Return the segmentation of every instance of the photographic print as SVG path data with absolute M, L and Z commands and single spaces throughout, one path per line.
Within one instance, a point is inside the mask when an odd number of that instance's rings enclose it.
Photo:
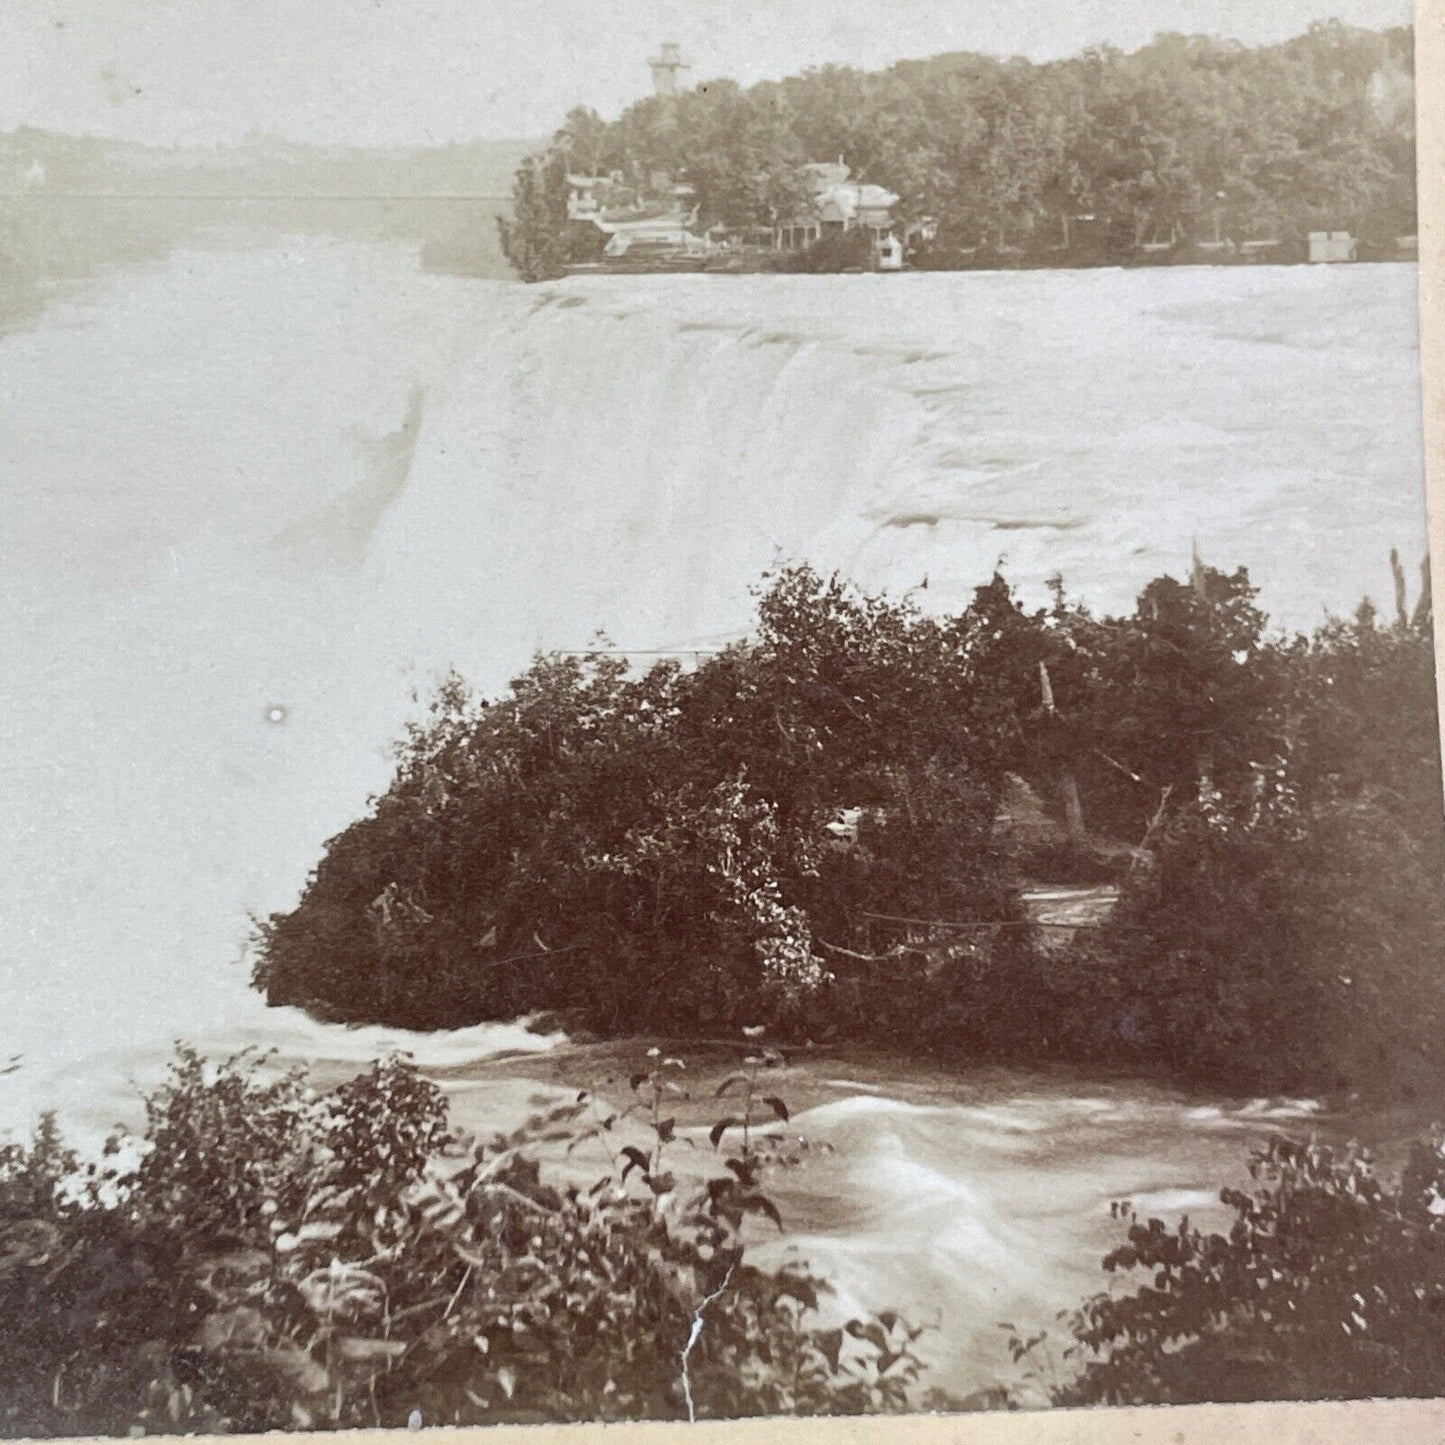
M 0 1435 L 17 1438 L 878 1415 L 1445 1396 L 1445 844 L 1422 440 L 1414 11 L 1407 0 L 1204 0 L 765 6 L 710 0 L 313 0 L 291 7 L 245 0 L 8 0 L 0 120 L 0 726 L 6 863 L 0 887 Z

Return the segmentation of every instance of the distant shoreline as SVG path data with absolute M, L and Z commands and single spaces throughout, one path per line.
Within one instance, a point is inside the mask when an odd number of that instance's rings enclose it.
M 1112 258 L 1076 256 L 1065 259 L 995 254 L 949 264 L 905 264 L 900 271 L 890 272 L 861 267 L 816 271 L 787 269 L 776 262 L 780 253 L 768 252 L 749 257 L 657 258 L 568 264 L 564 276 L 628 276 L 686 274 L 720 276 L 785 275 L 793 277 L 885 274 L 991 273 L 1021 271 L 1066 271 L 1121 269 L 1311 267 L 1332 268 L 1387 264 L 1418 265 L 1418 252 L 1402 251 L 1398 254 L 1367 254 L 1350 261 L 1312 262 L 1305 256 L 1269 253 L 1229 256 L 1200 253 L 1199 248 L 1182 248 L 1165 256 L 1144 255 Z

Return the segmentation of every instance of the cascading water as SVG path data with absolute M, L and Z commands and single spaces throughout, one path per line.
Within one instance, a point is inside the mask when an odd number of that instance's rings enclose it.
M 998 560 L 1033 597 L 1055 571 L 1096 607 L 1124 606 L 1149 576 L 1185 567 L 1194 541 L 1212 563 L 1250 565 L 1276 618 L 1301 627 L 1389 588 L 1388 551 L 1424 552 L 1413 267 L 893 276 L 588 279 L 534 288 L 424 276 L 407 250 L 307 242 L 255 253 L 184 255 L 48 309 L 31 328 L 0 336 L 4 699 L 0 704 L 6 869 L 0 880 L 0 1059 L 24 1057 L 0 1082 L 0 1121 L 19 1122 L 52 1105 L 91 1137 L 134 1109 L 176 1034 L 218 1053 L 257 1043 L 336 1070 L 399 1042 L 453 1077 L 501 1050 L 564 1058 L 568 1045 L 515 1024 L 425 1038 L 338 1029 L 259 1005 L 236 962 L 249 913 L 289 907 L 322 846 L 388 781 L 390 745 L 437 672 L 451 664 L 493 691 L 538 648 L 587 648 L 599 627 L 627 649 L 709 648 L 747 627 L 750 585 L 773 560 L 803 558 L 938 607 L 961 607 Z M 991 1321 L 1026 1300 L 1067 1302 L 1092 1267 L 1107 1195 L 1151 1186 L 1187 1202 L 1236 1158 L 1253 1116 L 1121 1085 L 1098 1110 L 1076 1089 L 1015 1076 L 983 1085 L 918 1079 L 905 1069 L 846 1078 L 808 1116 L 838 1152 L 788 1189 L 802 1243 L 860 1304 L 938 1302 L 954 1318 L 948 1381 L 971 1380 Z M 503 1107 L 496 1082 L 457 1094 L 469 1112 Z

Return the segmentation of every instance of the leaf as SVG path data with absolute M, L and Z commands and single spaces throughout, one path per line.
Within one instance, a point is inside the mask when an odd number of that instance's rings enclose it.
M 721 1098 L 735 1086 L 748 1086 L 751 1082 L 751 1076 L 744 1072 L 736 1072 L 724 1079 L 715 1091 L 714 1098 Z
M 669 1143 L 675 1136 L 675 1128 L 676 1122 L 675 1118 L 669 1117 L 655 1126 L 660 1143 Z
M 649 1161 L 646 1155 L 636 1146 L 627 1145 L 621 1151 L 628 1161 L 622 1172 L 622 1180 L 625 1182 L 632 1168 L 636 1167 L 646 1174 L 649 1169 Z
M 650 1076 L 647 1071 L 642 1071 L 631 1074 L 629 1082 L 631 1089 L 635 1092 L 642 1084 L 648 1080 Z
M 780 1119 L 786 1122 L 790 1119 L 789 1111 L 784 1101 L 776 1095 L 765 1096 L 763 1102 L 769 1106 Z
M 772 1220 L 780 1231 L 783 1227 L 782 1218 L 775 1204 L 768 1198 L 760 1193 L 743 1196 L 741 1203 L 745 1209 L 764 1214 Z
M 709 1138 L 714 1148 L 718 1146 L 724 1132 L 730 1127 L 741 1127 L 741 1121 L 732 1117 L 726 1117 L 713 1125 L 709 1133 Z
M 778 1277 L 779 1293 L 793 1298 L 809 1310 L 817 1310 L 819 1302 L 817 1289 L 812 1280 L 805 1276 L 781 1273 Z
M 755 1183 L 758 1165 L 755 1159 L 744 1160 L 736 1158 L 728 1158 L 725 1166 L 736 1175 L 740 1183 L 750 1187 Z
M 602 1129 L 602 1125 L 595 1125 L 574 1136 L 569 1143 L 565 1152 L 568 1156 L 578 1147 L 593 1138 L 600 1136 Z
M 842 1329 L 833 1329 L 819 1335 L 817 1341 L 819 1349 L 833 1371 L 838 1370 L 844 1335 Z

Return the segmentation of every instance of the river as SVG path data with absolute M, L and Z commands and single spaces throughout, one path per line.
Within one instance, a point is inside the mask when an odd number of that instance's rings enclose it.
M 452 664 L 490 691 L 541 648 L 589 646 L 598 627 L 624 648 L 709 648 L 747 627 L 750 583 L 777 558 L 805 558 L 944 607 L 958 607 L 998 561 L 1031 597 L 1054 571 L 1096 607 L 1122 607 L 1151 575 L 1185 569 L 1194 544 L 1212 564 L 1250 566 L 1278 623 L 1301 628 L 1389 589 L 1388 550 L 1425 551 L 1414 267 L 1242 268 L 898 276 L 579 279 L 538 288 L 425 273 L 412 247 L 302 239 L 246 250 L 180 251 L 63 293 L 0 337 L 0 518 L 4 877 L 0 879 L 0 1058 L 21 1057 L 0 1083 L 0 1119 L 13 1125 L 55 1106 L 84 1139 L 136 1114 L 136 1098 L 181 1033 L 217 1053 L 259 1043 L 334 1073 L 399 1042 L 444 1075 L 467 1119 L 504 1117 L 534 1088 L 580 1087 L 611 1061 L 516 1023 L 420 1038 L 332 1028 L 258 1004 L 238 960 L 251 914 L 289 906 L 321 847 L 388 780 L 390 743 L 440 670 Z M 1203 1207 L 1263 1130 L 1308 1117 L 1306 1102 L 1191 1099 L 1155 1087 L 1039 1073 L 939 1077 L 909 1061 L 830 1057 L 794 1061 L 795 1125 L 824 1149 L 780 1185 L 790 1240 L 837 1280 L 847 1302 L 940 1316 L 939 1383 L 981 1383 L 1001 1358 L 996 1321 L 1044 1317 L 1097 1283 L 1111 1197 L 1130 1192 L 1164 1210 Z

